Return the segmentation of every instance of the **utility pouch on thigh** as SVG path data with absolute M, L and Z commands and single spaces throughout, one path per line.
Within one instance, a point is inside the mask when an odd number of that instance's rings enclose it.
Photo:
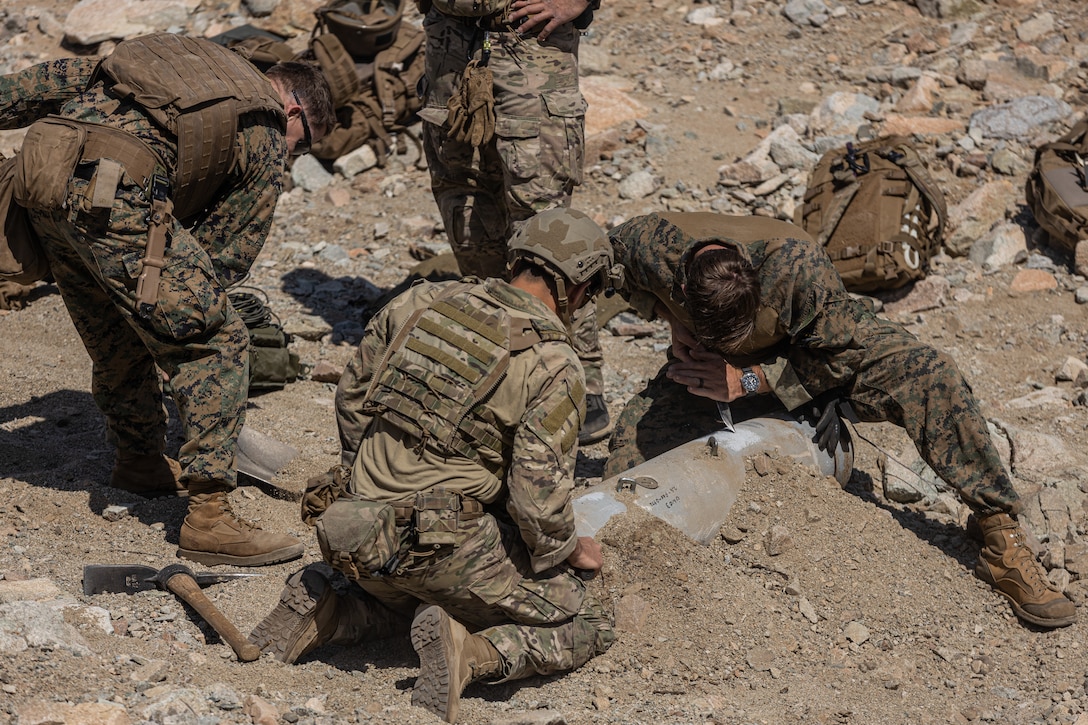
M 28 128 L 18 158 L 14 181 L 14 193 L 17 203 L 27 209 L 52 210 L 63 208 L 67 198 L 68 184 L 78 162 L 86 139 L 86 130 L 78 124 L 61 119 L 48 117 L 37 121 Z
M 326 561 L 332 566 L 351 578 L 376 577 L 383 576 L 396 568 L 400 545 L 395 519 L 395 509 L 388 504 L 347 497 L 334 501 L 317 521 L 316 530 L 319 546 Z
M 417 493 L 414 506 L 417 538 L 418 544 L 426 546 L 454 545 L 459 527 L 460 495 L 438 487 L 430 490 Z

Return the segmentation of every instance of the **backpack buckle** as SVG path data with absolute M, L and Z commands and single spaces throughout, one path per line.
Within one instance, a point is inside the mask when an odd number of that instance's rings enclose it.
M 858 154 L 852 142 L 846 143 L 847 152 L 844 160 L 855 176 L 859 176 L 868 173 L 871 167 L 867 153 Z

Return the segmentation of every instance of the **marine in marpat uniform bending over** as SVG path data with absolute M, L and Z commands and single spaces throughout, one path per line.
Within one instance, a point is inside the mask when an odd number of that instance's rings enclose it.
M 423 118 L 423 141 L 431 176 L 432 190 L 461 273 L 481 277 L 502 277 L 508 242 L 520 224 L 537 212 L 570 205 L 573 189 L 583 181 L 585 102 L 579 87 L 578 54 L 580 31 L 588 27 L 601 0 L 416 0 L 425 15 L 426 67 Z M 595 304 L 591 303 L 576 314 L 573 343 L 587 376 L 587 417 L 580 436 L 584 444 L 604 439 L 611 428 L 603 396 L 602 352 L 600 347 Z
M 1025 535 L 1016 518 L 1020 500 L 992 442 L 976 399 L 953 360 L 888 320 L 877 317 L 870 306 L 849 296 L 828 255 L 800 228 L 782 221 L 705 213 L 650 214 L 627 221 L 610 232 L 616 258 L 625 268 L 629 297 L 644 314 L 661 316 L 671 323 L 676 361 L 623 411 L 610 444 L 612 455 L 605 473 L 611 475 L 642 460 L 648 446 L 669 445 L 661 436 L 679 416 L 695 423 L 683 433 L 699 435 L 698 425 L 712 426 L 715 404 L 773 397 L 787 409 L 814 419 L 818 443 L 834 447 L 843 415 L 851 409 L 860 421 L 889 421 L 905 429 L 932 470 L 955 488 L 977 517 L 985 540 L 974 572 L 1008 599 L 1019 618 L 1042 627 L 1061 627 L 1075 621 L 1075 605 L 1048 581 L 1045 571 L 1026 544 Z M 685 390 L 690 404 L 675 409 Z M 672 446 L 688 441 L 673 437 Z
M 288 153 L 302 151 L 335 123 L 328 86 L 317 68 L 296 62 L 274 65 L 265 76 L 239 55 L 209 41 L 167 34 L 158 34 L 122 41 L 109 57 L 52 60 L 0 78 L 0 128 L 29 127 L 21 149 L 16 197 L 27 208 L 64 302 L 93 362 L 92 392 L 117 451 L 109 485 L 145 496 L 189 494 L 189 510 L 179 534 L 179 555 L 207 564 L 264 565 L 300 557 L 304 546 L 294 537 L 266 532 L 235 515 L 226 496 L 236 485 L 234 460 L 237 437 L 244 419 L 248 385 L 248 331 L 228 300 L 227 287 L 243 278 L 263 245 L 282 186 Z M 179 412 L 185 440 L 177 462 L 164 456 L 167 422 L 163 399 L 163 373 Z
M 336 398 L 343 467 L 313 481 L 303 502 L 304 518 L 316 515 L 317 536 L 326 562 L 348 576 L 347 588 L 327 565 L 313 565 L 291 576 L 278 604 L 250 635 L 250 640 L 289 664 L 323 643 L 350 644 L 407 631 L 412 611 L 411 638 L 422 663 L 411 701 L 452 722 L 457 718 L 461 690 L 479 679 L 507 680 L 571 670 L 608 649 L 614 639 L 610 616 L 574 570 L 597 571 L 602 565 L 601 549 L 594 539 L 576 535 L 571 501 L 579 425 L 585 412 L 584 375 L 569 342 L 570 315 L 618 277 L 607 238 L 598 226 L 580 212 L 556 208 L 533 217 L 511 242 L 510 283 L 497 279 L 418 284 L 389 303 L 369 324 L 359 350 L 340 380 Z

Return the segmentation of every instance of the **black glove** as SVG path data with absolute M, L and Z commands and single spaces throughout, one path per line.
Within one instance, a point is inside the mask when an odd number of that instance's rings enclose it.
M 840 397 L 837 391 L 819 396 L 802 407 L 800 418 L 813 425 L 815 429 L 813 440 L 818 448 L 832 455 L 839 446 L 842 439 L 843 425 L 843 419 L 857 423 L 858 419 L 849 402 Z

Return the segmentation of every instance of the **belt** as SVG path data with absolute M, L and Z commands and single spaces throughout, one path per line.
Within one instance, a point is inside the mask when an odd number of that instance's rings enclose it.
M 486 513 L 483 504 L 476 499 L 466 496 L 458 496 L 460 504 L 459 515 L 460 521 L 471 521 L 480 518 Z M 395 513 L 395 523 L 399 526 L 404 526 L 412 524 L 416 510 L 415 506 L 411 504 L 391 504 Z
M 512 22 L 507 21 L 507 12 L 501 12 L 486 16 L 469 16 L 449 15 L 445 16 L 466 25 L 490 32 L 513 32 L 524 23 L 525 17 L 520 18 L 516 21 Z

